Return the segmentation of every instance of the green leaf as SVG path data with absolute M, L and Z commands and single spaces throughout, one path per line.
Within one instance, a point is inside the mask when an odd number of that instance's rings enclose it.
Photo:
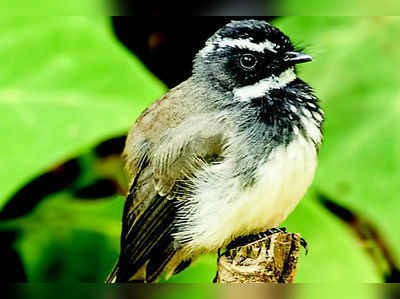
M 287 227 L 289 231 L 300 233 L 309 244 L 309 254 L 300 258 L 296 280 L 296 282 L 319 283 L 338 282 L 336 283 L 351 282 L 381 282 L 382 278 L 380 278 L 375 270 L 374 265 L 372 261 L 348 228 L 342 222 L 316 202 L 315 195 L 310 192 L 310 196 L 303 199 L 295 210 L 282 225 Z
M 124 198 L 120 197 L 93 201 L 77 200 L 67 193 L 61 193 L 49 197 L 44 200 L 27 216 L 1 224 L 1 228 L 16 230 L 20 232 L 16 247 L 22 258 L 28 277 L 29 282 L 50 282 L 63 281 L 86 282 L 103 282 L 117 259 L 119 252 L 119 241 Z
M 58 16 L 91 15 L 89 16 L 98 15 L 114 15 L 109 11 L 115 11 L 117 7 L 110 0 L 92 0 L 70 1 L 61 1 L 41 0 L 32 2 L 28 0 L 16 0 L 12 1 L 0 1 L 0 11 L 7 11 L 7 15 L 42 16 L 47 15 Z
M 0 151 L 0 207 L 4 206 L 8 197 L 30 179 L 42 171 L 70 157 L 105 138 L 124 132 L 131 126 L 135 119 L 148 105 L 165 92 L 165 87 L 149 73 L 141 63 L 120 46 L 113 36 L 106 23 L 93 18 L 83 17 L 7 17 L 0 21 L 0 59 L 2 63 L 0 74 L 0 129 L 3 133 Z
M 305 0 L 301 1 L 291 0 L 285 0 L 279 2 L 277 9 L 279 13 L 277 15 L 304 15 L 308 16 L 312 15 L 325 16 L 339 16 L 343 15 L 352 16 L 358 16 L 397 15 L 400 11 L 400 2 L 392 0 L 371 1 L 355 0 L 350 1 L 342 0 L 331 1 Z

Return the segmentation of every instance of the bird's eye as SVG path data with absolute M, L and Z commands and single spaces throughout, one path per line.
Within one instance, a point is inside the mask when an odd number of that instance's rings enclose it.
M 254 55 L 250 54 L 245 54 L 240 57 L 240 64 L 243 69 L 249 70 L 253 69 L 256 65 L 257 63 L 257 59 Z

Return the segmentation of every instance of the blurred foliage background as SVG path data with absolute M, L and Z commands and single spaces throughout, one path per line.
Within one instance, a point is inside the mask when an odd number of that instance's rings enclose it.
M 140 113 L 167 90 L 190 75 L 191 59 L 207 37 L 231 18 L 222 18 L 185 20 L 185 29 L 179 20 L 88 17 L 7 17 L 0 20 L 0 56 L 2 63 L 0 75 L 0 128 L 3 133 L 0 151 L 0 224 L 2 281 L 52 282 L 57 281 L 102 282 L 118 257 L 121 216 L 127 182 L 119 155 L 123 146 L 125 133 Z M 283 225 L 290 231 L 301 233 L 309 243 L 309 255 L 302 256 L 296 282 L 368 282 L 399 281 L 398 264 L 400 253 L 399 217 L 400 141 L 400 45 L 400 17 L 282 17 L 270 20 L 314 56 L 314 61 L 299 68 L 302 78 L 314 87 L 326 113 L 325 140 L 320 153 L 320 162 L 315 181 L 307 195 Z M 216 256 L 206 256 L 169 281 L 175 282 L 211 282 L 216 270 Z M 182 36 L 187 30 L 195 33 L 188 35 Z

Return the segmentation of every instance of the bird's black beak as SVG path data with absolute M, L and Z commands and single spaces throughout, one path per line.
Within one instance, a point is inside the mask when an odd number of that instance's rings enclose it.
M 309 55 L 298 52 L 290 51 L 291 52 L 286 52 L 285 55 L 284 61 L 287 62 L 294 64 L 298 64 L 307 62 L 312 61 L 312 57 Z

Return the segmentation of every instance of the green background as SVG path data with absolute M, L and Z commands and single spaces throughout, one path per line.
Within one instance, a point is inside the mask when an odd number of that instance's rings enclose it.
M 296 282 L 382 282 L 382 274 L 366 252 L 366 247 L 375 245 L 362 243 L 347 225 L 323 207 L 317 199 L 321 193 L 371 222 L 383 236 L 396 257 L 400 256 L 399 211 L 400 147 L 400 39 L 400 19 L 396 17 L 285 17 L 273 22 L 299 44 L 305 46 L 315 61 L 300 67 L 300 76 L 314 87 L 326 113 L 325 139 L 320 154 L 320 162 L 314 183 L 307 195 L 284 224 L 288 230 L 301 233 L 311 245 L 308 256 L 302 255 Z M 108 18 L 94 17 L 7 17 L 0 20 L 0 58 L 2 65 L 0 76 L 0 129 L 3 133 L 0 151 L 0 206 L 4 206 L 12 194 L 36 176 L 68 159 L 87 152 L 100 141 L 125 133 L 142 110 L 166 91 L 165 86 L 149 73 L 140 61 L 122 47 L 113 35 Z M 22 258 L 30 282 L 53 281 L 103 281 L 118 255 L 120 222 L 124 198 L 118 197 L 94 201 L 77 200 L 67 191 L 50 196 L 39 204 L 29 215 L 13 220 L 0 222 L 2 229 L 17 229 L 20 233 L 15 246 Z M 210 282 L 216 273 L 215 256 L 205 256 L 187 270 L 172 278 L 171 282 Z

